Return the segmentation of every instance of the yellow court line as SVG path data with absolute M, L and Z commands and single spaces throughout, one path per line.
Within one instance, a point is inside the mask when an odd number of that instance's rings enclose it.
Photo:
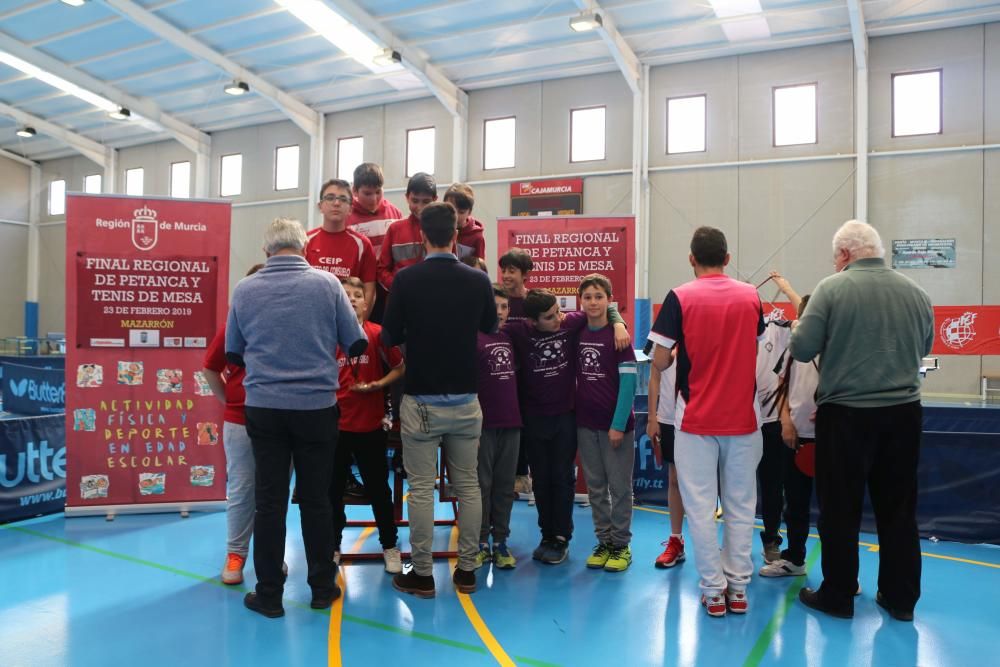
M 479 614 L 469 595 L 456 590 L 456 594 L 465 613 L 483 643 L 501 667 L 516 667 L 516 664 L 503 649 Z M 452 528 L 449 544 L 449 550 L 457 552 L 458 532 L 457 525 Z M 449 560 L 450 569 L 454 570 L 457 565 L 457 557 Z
M 1000 569 L 1000 564 L 979 561 L 944 555 L 925 552 L 921 552 L 921 555 L 925 557 L 951 561 L 980 566 L 996 569 Z M 859 547 L 866 547 L 869 552 L 879 552 L 880 548 L 878 544 L 858 541 Z M 633 509 L 660 514 L 669 515 L 669 511 L 637 506 Z M 818 539 L 821 537 L 817 534 L 809 533 L 807 537 Z M 753 526 L 759 530 L 763 530 L 763 526 L 759 525 Z M 781 529 L 780 532 L 787 533 L 786 529 Z
M 341 596 L 333 603 L 330 613 L 330 621 L 328 639 L 328 667 L 342 667 L 341 643 L 343 608 L 346 596 L 346 578 L 343 573 L 345 565 L 340 565 L 337 582 L 341 590 Z M 351 552 L 359 551 L 366 540 L 374 531 L 375 527 L 365 527 L 351 548 Z

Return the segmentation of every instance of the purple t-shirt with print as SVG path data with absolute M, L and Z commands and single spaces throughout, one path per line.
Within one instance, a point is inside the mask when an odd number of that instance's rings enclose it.
M 519 373 L 519 389 L 522 416 L 555 416 L 572 412 L 574 406 L 576 337 L 587 322 L 586 314 L 580 312 L 567 313 L 559 331 L 548 333 L 539 331 L 527 320 L 506 323 L 502 329 L 510 335 L 517 356 Z
M 517 381 L 514 349 L 509 336 L 503 331 L 491 334 L 478 333 L 477 350 L 478 395 L 483 417 L 482 429 L 519 428 L 522 424 L 518 400 Z
M 578 339 L 576 369 L 577 392 L 576 399 L 576 420 L 578 426 L 604 431 L 611 428 L 618 397 L 620 364 L 637 362 L 631 345 L 622 351 L 615 350 L 614 329 L 609 325 L 596 330 L 585 327 L 580 333 Z M 634 427 L 634 413 L 630 413 L 625 432 L 632 431 Z
M 524 313 L 524 297 L 508 297 L 509 311 L 507 322 L 514 322 L 523 321 L 527 319 Z

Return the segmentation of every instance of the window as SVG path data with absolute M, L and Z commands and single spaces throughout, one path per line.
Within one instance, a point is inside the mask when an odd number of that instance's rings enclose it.
M 299 185 L 299 145 L 288 146 L 278 147 L 275 154 L 275 190 L 284 190 L 297 189 Z
M 700 95 L 667 99 L 667 137 L 666 150 L 668 154 L 702 152 L 706 150 L 706 95 Z
M 364 162 L 363 156 L 364 150 L 364 137 L 356 137 L 342 138 L 338 140 L 337 157 L 337 177 L 342 180 L 352 182 L 354 169 L 359 165 Z
M 570 162 L 576 162 L 600 160 L 605 160 L 606 129 L 605 120 L 606 108 L 604 106 L 571 110 L 570 129 L 571 144 L 570 153 Z
M 221 159 L 220 184 L 220 196 L 235 196 L 241 194 L 242 174 L 242 154 L 223 155 Z
M 773 146 L 784 146 L 804 144 L 813 144 L 817 142 L 816 83 L 773 88 Z
M 102 174 L 92 174 L 94 175 L 89 175 L 84 178 L 84 193 L 101 193 L 102 189 Z
M 484 121 L 484 170 L 511 168 L 515 166 L 515 137 L 516 121 L 515 117 L 501 118 Z
M 892 137 L 932 134 L 942 133 L 942 117 L 941 70 L 936 70 L 892 75 Z
M 55 180 L 50 183 L 49 189 L 48 208 L 49 215 L 56 216 L 65 214 L 65 204 L 66 184 L 65 180 Z
M 170 174 L 170 196 L 174 198 L 190 198 L 191 163 L 188 161 L 171 163 Z
M 136 195 L 140 196 L 144 194 L 144 168 L 135 168 L 126 170 L 125 175 L 125 194 L 130 195 Z
M 406 176 L 409 177 L 420 172 L 433 174 L 435 167 L 435 127 L 407 130 L 406 155 Z

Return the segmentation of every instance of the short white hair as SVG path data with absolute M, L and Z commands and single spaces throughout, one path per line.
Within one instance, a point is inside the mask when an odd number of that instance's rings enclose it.
M 882 258 L 886 253 L 881 239 L 876 229 L 867 223 L 856 220 L 849 220 L 838 229 L 833 238 L 833 251 L 836 256 L 842 248 L 847 250 L 853 259 L 869 258 L 873 257 Z
M 265 232 L 264 239 L 264 251 L 269 255 L 274 254 L 283 249 L 292 249 L 300 252 L 304 250 L 307 240 L 305 231 L 301 223 L 295 219 L 280 217 L 274 220 Z

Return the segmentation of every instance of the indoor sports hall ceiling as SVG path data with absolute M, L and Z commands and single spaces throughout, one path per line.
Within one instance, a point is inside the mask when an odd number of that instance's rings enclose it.
M 429 80 L 468 90 L 618 70 L 603 31 L 574 32 L 569 23 L 586 8 L 599 14 L 605 27 L 617 32 L 642 64 L 656 65 L 852 39 L 850 12 L 858 9 L 869 37 L 1000 21 L 1000 2 L 965 0 L 561 0 L 95 0 L 68 2 L 61 0 L 0 0 L 0 148 L 36 160 L 72 154 L 61 128 L 108 146 L 119 147 L 202 133 L 287 119 L 288 106 L 326 113 L 430 96 Z M 352 57 L 300 18 L 321 11 L 319 22 L 334 41 L 353 36 L 356 48 L 391 49 L 403 59 L 374 66 L 369 57 Z M 246 95 L 226 94 L 235 67 L 253 77 Z M 51 73 L 78 87 L 74 95 L 52 84 Z M 107 114 L 121 105 L 130 109 L 132 118 L 116 121 Z M 35 137 L 16 136 L 26 124 L 36 128 Z

